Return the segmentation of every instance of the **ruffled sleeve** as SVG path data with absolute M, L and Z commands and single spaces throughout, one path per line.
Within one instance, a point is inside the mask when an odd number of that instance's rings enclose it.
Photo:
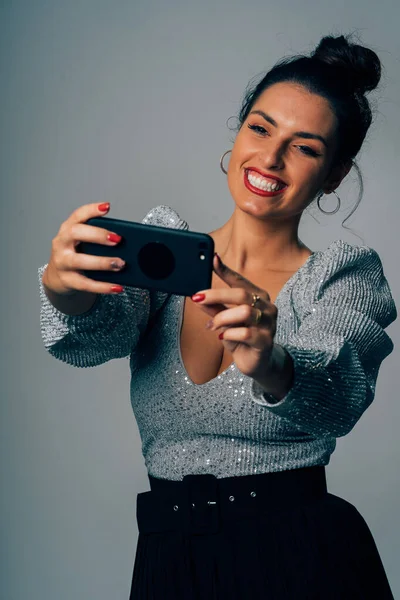
M 150 320 L 163 305 L 169 294 L 126 286 L 122 293 L 117 295 L 99 294 L 93 307 L 87 312 L 80 315 L 67 315 L 54 308 L 46 294 L 41 280 L 47 264 L 38 268 L 40 307 L 40 326 L 42 339 L 45 347 L 52 356 L 75 367 L 93 367 L 113 359 L 128 357 L 135 348 L 141 335 L 145 332 Z M 188 224 L 171 208 L 163 204 L 150 210 L 142 222 L 148 224 L 179 229 L 188 229 Z
M 323 275 L 318 269 L 318 280 L 311 284 L 302 299 L 303 312 L 298 330 L 289 335 L 287 341 L 281 344 L 292 357 L 294 366 L 294 381 L 291 389 L 283 399 L 277 402 L 270 396 L 253 380 L 251 384 L 251 399 L 275 414 L 287 419 L 302 431 L 318 436 L 340 437 L 346 435 L 354 426 L 374 398 L 377 378 L 381 363 L 393 350 L 394 344 L 385 330 L 397 317 L 397 310 L 387 281 L 384 275 L 382 263 L 376 251 L 366 246 L 355 246 L 339 241 L 323 253 Z

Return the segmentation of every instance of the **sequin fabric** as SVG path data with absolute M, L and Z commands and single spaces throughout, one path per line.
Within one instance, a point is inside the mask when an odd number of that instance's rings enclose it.
M 325 250 L 314 252 L 284 286 L 275 301 L 278 311 L 276 339 L 292 356 L 295 369 L 294 384 L 284 399 L 278 402 L 260 389 L 253 379 L 241 373 L 234 363 L 213 380 L 201 385 L 192 383 L 183 365 L 179 344 L 184 297 L 126 287 L 121 295 L 100 295 L 91 310 L 80 316 L 67 316 L 55 309 L 46 297 L 41 280 L 46 265 L 38 269 L 41 305 L 41 332 L 45 347 L 52 356 L 75 367 L 92 367 L 116 358 L 130 358 L 131 378 L 130 390 L 132 406 L 141 437 L 144 460 L 149 474 L 158 478 L 181 480 L 187 474 L 213 473 L 218 478 L 278 471 L 328 464 L 338 438 L 349 433 L 374 398 L 378 372 L 383 359 L 393 351 L 394 344 L 385 330 L 397 317 L 397 310 L 377 252 L 367 246 L 356 246 L 338 239 Z M 144 223 L 189 230 L 188 224 L 170 207 L 161 205 L 152 209 L 143 219 Z

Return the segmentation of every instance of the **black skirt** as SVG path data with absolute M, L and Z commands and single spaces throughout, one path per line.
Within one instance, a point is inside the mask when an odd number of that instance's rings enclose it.
M 188 475 L 180 482 L 149 477 L 151 491 L 137 494 L 137 517 L 139 536 L 133 572 L 130 600 L 382 600 L 394 599 L 374 540 L 366 522 L 354 506 L 345 500 L 327 492 L 324 467 L 316 467 L 282 472 L 217 479 L 214 475 Z

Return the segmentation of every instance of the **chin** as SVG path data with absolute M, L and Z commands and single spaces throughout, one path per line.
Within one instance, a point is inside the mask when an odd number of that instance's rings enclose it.
M 274 208 L 265 198 L 249 197 L 236 203 L 237 208 L 250 215 L 258 218 L 267 217 L 274 213 Z

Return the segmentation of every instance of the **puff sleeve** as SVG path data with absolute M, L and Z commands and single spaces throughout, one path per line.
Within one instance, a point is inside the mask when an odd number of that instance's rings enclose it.
M 54 357 L 75 367 L 91 367 L 100 365 L 115 358 L 128 357 L 137 345 L 140 337 L 145 331 L 150 320 L 163 305 L 169 294 L 126 286 L 122 293 L 117 295 L 99 294 L 93 307 L 87 312 L 80 315 L 66 315 L 55 308 L 48 299 L 41 279 L 47 264 L 38 268 L 40 307 L 40 327 L 42 340 L 47 351 Z M 142 223 L 187 230 L 189 225 L 171 208 L 161 204 L 148 212 Z
M 384 275 L 382 263 L 376 251 L 366 246 L 355 246 L 339 241 L 339 253 L 334 246 L 330 247 L 323 275 L 318 271 L 318 283 L 310 285 L 302 304 L 305 308 L 297 331 L 292 333 L 282 345 L 292 357 L 294 366 L 294 379 L 292 387 L 286 396 L 277 402 L 253 380 L 251 384 L 251 399 L 275 414 L 287 419 L 300 430 L 319 437 L 338 437 L 346 435 L 354 426 L 374 398 L 377 378 L 381 363 L 392 351 L 395 346 L 385 330 L 397 317 L 397 310 L 387 281 Z

